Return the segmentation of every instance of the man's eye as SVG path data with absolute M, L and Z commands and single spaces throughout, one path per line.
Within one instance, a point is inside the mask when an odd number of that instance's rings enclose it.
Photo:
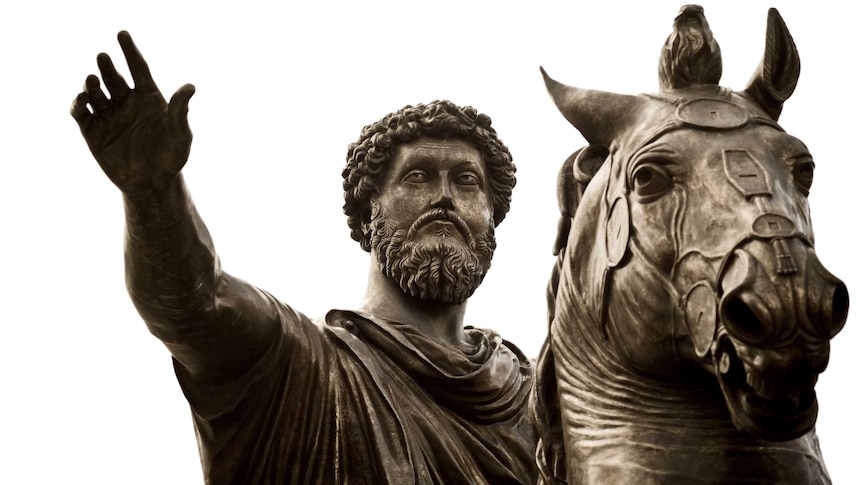
M 427 176 L 422 172 L 418 171 L 414 171 L 407 174 L 403 179 L 404 182 L 413 183 L 423 183 L 427 181 Z
M 475 174 L 471 173 L 464 173 L 459 175 L 457 179 L 458 184 L 463 185 L 479 185 L 479 179 Z

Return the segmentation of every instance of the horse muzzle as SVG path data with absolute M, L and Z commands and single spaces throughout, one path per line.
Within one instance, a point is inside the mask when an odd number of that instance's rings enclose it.
M 772 240 L 751 239 L 733 249 L 726 259 L 719 274 L 717 289 L 718 294 L 717 325 L 710 348 L 714 367 L 735 425 L 739 428 L 765 439 L 778 441 L 793 439 L 813 429 L 817 414 L 817 402 L 814 388 L 818 375 L 826 368 L 829 357 L 829 341 L 842 329 L 847 316 L 849 297 L 845 284 L 826 270 L 819 261 L 812 247 L 803 239 L 776 238 Z

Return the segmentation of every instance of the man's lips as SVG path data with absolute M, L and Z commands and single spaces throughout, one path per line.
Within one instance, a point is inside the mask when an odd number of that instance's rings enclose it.
M 412 238 L 420 229 L 433 223 L 437 223 L 441 226 L 438 230 L 437 234 L 443 237 L 451 236 L 451 234 L 446 226 L 451 225 L 457 230 L 468 244 L 473 245 L 473 238 L 470 230 L 466 222 L 454 212 L 441 209 L 432 209 L 419 217 L 411 226 L 408 232 L 408 238 Z

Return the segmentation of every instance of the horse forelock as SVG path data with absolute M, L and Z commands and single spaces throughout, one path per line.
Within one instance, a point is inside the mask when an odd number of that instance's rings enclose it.
M 662 49 L 659 66 L 660 85 L 662 90 L 687 87 L 693 85 L 718 84 L 722 73 L 722 65 L 721 52 L 704 15 L 703 7 L 694 5 L 687 5 L 682 8 L 673 25 L 673 30 Z

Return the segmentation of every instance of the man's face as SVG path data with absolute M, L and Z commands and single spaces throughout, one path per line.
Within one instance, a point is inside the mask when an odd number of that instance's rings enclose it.
M 397 146 L 379 188 L 379 195 L 372 200 L 372 254 L 376 256 L 382 272 L 399 284 L 405 292 L 417 298 L 460 304 L 469 297 L 482 280 L 489 266 L 495 245 L 493 234 L 492 206 L 482 158 L 478 150 L 468 142 L 456 139 L 444 140 L 423 137 Z

